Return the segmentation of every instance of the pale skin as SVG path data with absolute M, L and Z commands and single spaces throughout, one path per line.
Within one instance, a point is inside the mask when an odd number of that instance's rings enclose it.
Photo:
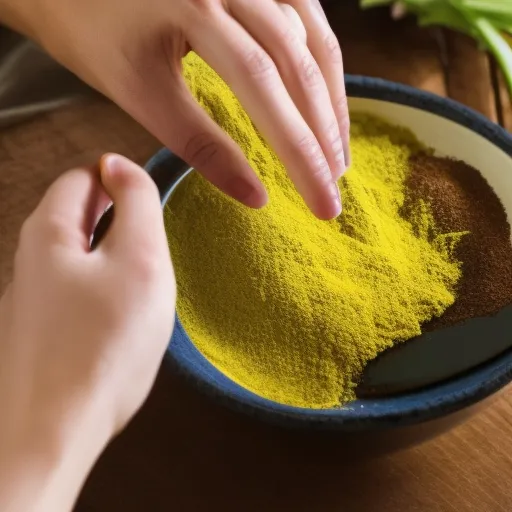
M 0 511 L 69 511 L 82 483 L 95 460 L 109 440 L 123 428 L 143 402 L 151 387 L 173 328 L 176 290 L 157 188 L 144 170 L 123 157 L 110 155 L 103 158 L 100 168 L 79 168 L 66 173 L 52 185 L 37 208 L 24 224 L 15 261 L 14 277 L 0 304 Z M 89 241 L 96 218 L 108 202 L 107 193 L 116 205 L 116 218 L 102 243 L 93 252 L 89 248 Z
M 176 289 L 157 190 L 150 178 L 140 167 L 118 155 L 106 155 L 97 166 L 71 170 L 54 183 L 22 228 L 13 279 L 0 303 L 0 511 L 70 511 L 89 470 L 108 442 L 128 423 L 148 395 L 173 329 Z M 123 108 L 170 148 L 226 193 L 250 207 L 259 208 L 267 202 L 266 191 L 237 145 L 197 106 L 181 78 L 180 60 L 192 48 L 226 80 L 286 167 L 291 179 L 313 213 L 323 220 L 338 216 L 342 206 L 336 182 L 349 165 L 349 124 L 340 48 L 317 0 L 288 0 L 288 6 L 265 0 L 0 0 L 0 20 L 39 42 L 55 58 Z M 89 239 L 98 216 L 111 199 L 116 204 L 116 217 L 110 230 L 95 251 L 89 249 Z
M 331 219 L 341 212 L 341 202 L 336 181 L 345 171 L 349 160 L 349 122 L 340 47 L 329 25 L 318 0 L 288 0 L 285 7 L 272 0 L 32 0 L 0 0 L 0 17 L 40 43 L 58 60 L 87 82 L 117 103 L 171 149 L 222 190 L 250 207 L 259 208 L 267 202 L 266 191 L 246 160 L 240 148 L 214 123 L 192 98 L 181 76 L 181 59 L 192 48 L 222 76 L 236 94 L 256 125 L 283 162 L 295 186 L 315 215 L 322 219 Z

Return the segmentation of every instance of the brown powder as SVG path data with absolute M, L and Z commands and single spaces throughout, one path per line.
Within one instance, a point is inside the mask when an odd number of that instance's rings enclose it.
M 459 243 L 456 255 L 463 264 L 463 276 L 458 285 L 456 302 L 441 316 L 422 326 L 424 331 L 429 331 L 458 323 L 469 318 L 493 315 L 505 306 L 512 303 L 512 247 L 510 239 L 510 228 L 504 208 L 494 191 L 478 171 L 463 162 L 421 154 L 412 159 L 412 170 L 407 183 L 409 191 L 409 200 L 415 201 L 421 198 L 426 199 L 432 206 L 435 219 L 441 232 L 470 231 Z

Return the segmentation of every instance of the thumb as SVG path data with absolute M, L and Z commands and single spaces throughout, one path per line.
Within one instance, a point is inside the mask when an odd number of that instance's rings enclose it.
M 157 252 L 164 247 L 168 250 L 159 195 L 156 185 L 146 171 L 136 164 L 125 157 L 115 154 L 107 154 L 102 157 L 100 165 L 102 184 L 115 205 L 115 213 L 112 225 L 102 244 L 106 251 L 122 251 L 122 255 L 128 250 L 133 252 L 134 248 Z

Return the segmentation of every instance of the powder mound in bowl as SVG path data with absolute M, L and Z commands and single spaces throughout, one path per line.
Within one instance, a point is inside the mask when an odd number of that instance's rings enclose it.
M 426 154 L 417 154 L 411 160 L 411 171 L 406 181 L 408 196 L 405 202 L 404 211 L 408 210 L 408 205 L 415 205 L 420 198 L 426 198 L 431 205 L 435 221 L 440 230 L 453 230 L 468 231 L 456 248 L 456 256 L 462 263 L 463 275 L 456 288 L 457 301 L 441 316 L 422 326 L 425 332 L 456 324 L 470 318 L 489 316 L 494 314 L 504 307 L 512 303 L 512 251 L 510 227 L 505 210 L 498 196 L 479 172 L 465 163 L 451 159 L 434 157 Z
M 244 150 L 247 158 L 267 188 L 271 202 L 261 211 L 248 209 L 221 193 L 195 172 L 177 188 L 166 211 L 166 222 L 178 285 L 178 315 L 191 340 L 212 364 L 242 386 L 268 399 L 295 406 L 313 408 L 336 407 L 355 398 L 354 389 L 367 362 L 392 345 L 420 334 L 420 324 L 442 314 L 455 301 L 453 290 L 462 274 L 452 252 L 463 234 L 438 231 L 428 204 L 421 201 L 412 206 L 420 230 L 400 215 L 405 199 L 404 184 L 409 171 L 409 157 L 421 148 L 411 133 L 364 115 L 353 117 L 352 138 L 353 167 L 340 182 L 345 209 L 341 217 L 328 223 L 313 217 L 295 190 L 279 160 L 257 132 L 248 117 L 224 82 L 197 56 L 191 53 L 184 62 L 186 79 L 199 102 Z

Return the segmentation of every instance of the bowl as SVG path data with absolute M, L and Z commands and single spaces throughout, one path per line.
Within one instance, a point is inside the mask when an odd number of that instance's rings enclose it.
M 302 429 L 326 429 L 347 432 L 373 432 L 408 427 L 428 423 L 427 434 L 420 434 L 425 438 L 448 428 L 474 412 L 475 406 L 494 395 L 512 380 L 512 309 L 508 308 L 495 317 L 474 320 L 480 326 L 474 329 L 467 325 L 458 337 L 461 352 L 453 351 L 450 358 L 443 357 L 442 337 L 435 343 L 418 344 L 419 349 L 409 351 L 402 368 L 417 368 L 408 376 L 421 384 L 399 393 L 362 398 L 339 408 L 316 410 L 293 407 L 270 401 L 247 390 L 227 377 L 211 364 L 196 348 L 177 317 L 173 335 L 167 353 L 167 358 L 183 375 L 219 402 L 251 416 L 283 426 Z M 422 142 L 434 149 L 436 154 L 460 159 L 479 170 L 500 197 L 510 222 L 512 218 L 512 136 L 479 114 L 456 102 L 409 87 L 374 78 L 347 76 L 346 81 L 350 110 L 367 112 L 411 129 Z M 147 171 L 162 170 L 172 172 L 173 158 L 169 150 L 162 150 L 149 161 L 146 167 Z M 392 364 L 382 370 L 384 376 L 396 375 L 398 367 Z M 444 330 L 446 336 L 455 339 L 454 331 Z M 177 175 L 176 187 L 183 176 Z M 422 372 L 423 378 L 416 378 Z

